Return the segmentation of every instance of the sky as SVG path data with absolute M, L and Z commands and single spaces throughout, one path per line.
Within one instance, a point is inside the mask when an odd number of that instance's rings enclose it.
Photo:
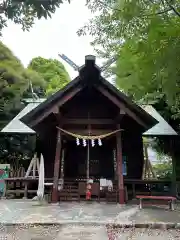
M 83 65 L 85 55 L 91 54 L 96 55 L 91 46 L 90 43 L 92 39 L 90 36 L 81 37 L 77 36 L 77 30 L 85 24 L 92 16 L 92 14 L 85 5 L 86 0 L 72 0 L 71 4 L 67 3 L 62 4 L 60 8 L 53 14 L 51 19 L 46 20 L 44 19 L 36 21 L 32 29 L 28 32 L 22 32 L 21 27 L 11 22 L 7 25 L 9 26 L 3 30 L 2 42 L 10 48 L 13 52 L 22 62 L 26 67 L 31 59 L 35 57 L 40 56 L 46 58 L 54 58 L 60 60 L 57 53 L 62 53 L 66 55 L 71 59 L 78 65 Z M 63 61 L 63 62 L 72 79 L 78 74 L 70 66 Z M 97 60 L 97 64 L 101 62 Z

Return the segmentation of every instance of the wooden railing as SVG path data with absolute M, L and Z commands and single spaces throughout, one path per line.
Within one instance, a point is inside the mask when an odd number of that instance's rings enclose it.
M 78 178 L 76 179 L 64 179 L 64 188 L 60 193 L 60 201 L 65 200 L 71 199 L 73 198 L 69 197 L 72 193 L 74 194 L 74 200 L 79 200 L 77 201 L 85 200 L 86 190 L 86 185 L 87 179 L 83 178 Z M 105 191 L 100 191 L 100 188 L 99 179 L 94 179 L 94 183 L 92 186 L 92 199 L 100 202 L 104 201 L 111 202 L 118 202 L 119 196 L 118 192 L 117 185 L 115 182 L 113 185 L 113 189 L 111 192 Z M 69 193 L 68 191 L 69 189 Z
M 125 195 L 127 195 L 126 199 L 132 199 L 136 197 L 136 195 L 142 194 L 151 195 L 168 195 L 171 188 L 171 180 L 148 180 L 128 179 L 124 179 L 124 183 L 126 191 L 125 190 Z M 87 179 L 78 178 L 74 179 L 64 179 L 64 188 L 59 192 L 60 201 L 77 201 L 85 199 L 86 183 Z M 9 193 L 20 194 L 24 193 L 24 197 L 27 197 L 27 193 L 36 193 L 37 189 L 33 189 L 28 187 L 32 183 L 38 183 L 38 179 L 26 178 L 15 178 L 9 178 L 5 180 L 7 187 L 7 190 L 5 194 Z M 118 186 L 117 181 L 113 181 L 113 192 L 108 193 L 102 197 L 103 194 L 98 195 L 98 193 L 94 194 L 99 201 L 111 201 L 118 202 Z M 53 178 L 46 178 L 44 182 L 53 182 Z M 95 178 L 94 182 L 99 185 L 99 180 Z M 84 187 L 80 187 L 80 183 L 84 183 Z M 166 186 L 170 189 L 165 189 L 164 186 Z M 177 185 L 180 185 L 180 182 L 177 182 Z M 16 187 L 20 185 L 22 187 Z M 12 190 L 12 185 L 14 186 Z M 10 189 L 8 186 L 11 186 Z
M 172 184 L 170 180 L 152 180 L 130 179 L 125 179 L 124 182 L 125 186 L 127 186 L 127 189 L 129 198 L 133 198 L 132 199 L 136 197 L 136 195 L 142 195 L 140 194 L 147 195 L 169 195 L 169 194 L 171 191 L 171 184 Z M 177 185 L 179 184 L 177 181 Z

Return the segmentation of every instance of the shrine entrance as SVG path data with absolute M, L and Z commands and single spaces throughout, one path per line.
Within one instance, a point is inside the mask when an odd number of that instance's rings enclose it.
M 95 146 L 92 146 L 90 140 L 87 146 L 79 145 L 79 147 L 76 143 L 75 139 L 71 139 L 73 140 L 67 142 L 64 157 L 64 179 L 68 178 L 70 179 L 74 178 L 79 179 L 84 179 L 90 178 L 99 179 L 103 177 L 106 178 L 110 179 L 114 179 L 114 171 L 113 152 L 112 139 L 106 139 L 102 140 L 102 144 L 100 147 L 97 143 Z

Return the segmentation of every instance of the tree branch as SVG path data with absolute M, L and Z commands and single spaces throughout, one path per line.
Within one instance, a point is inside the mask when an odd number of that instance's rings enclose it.
M 176 15 L 180 17 L 180 13 L 177 9 L 176 11 L 176 8 L 169 3 L 168 0 L 165 0 L 166 3 L 169 7 Z
M 170 7 L 169 5 L 169 8 L 163 10 L 152 14 L 147 15 L 143 15 L 143 17 L 146 17 L 156 15 L 160 15 L 168 12 L 172 10 L 172 6 Z M 97 0 L 99 3 L 105 7 L 106 7 L 112 10 L 122 12 L 120 9 L 114 8 L 110 6 L 107 4 L 106 4 L 100 0 Z M 149 0 L 150 2 L 154 4 L 153 0 Z M 180 12 L 179 15 L 180 17 Z
M 172 10 L 169 8 L 167 9 L 165 9 L 165 10 L 154 13 L 147 15 L 143 15 L 145 16 L 149 16 L 160 15 L 168 12 Z

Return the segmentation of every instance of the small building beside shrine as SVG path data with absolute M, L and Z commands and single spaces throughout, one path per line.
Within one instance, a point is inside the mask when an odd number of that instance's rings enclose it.
M 151 115 L 144 109 L 133 102 L 123 93 L 102 77 L 100 68 L 96 65 L 94 56 L 85 56 L 85 65 L 79 69 L 79 75 L 62 89 L 51 96 L 47 99 L 41 102 L 36 101 L 33 107 L 28 110 L 19 119 L 24 128 L 28 128 L 37 135 L 37 148 L 38 155 L 42 154 L 44 158 L 45 174 L 45 178 L 52 179 L 53 183 L 52 194 L 52 200 L 55 202 L 59 200 L 58 181 L 63 178 L 65 185 L 70 187 L 74 186 L 74 190 L 79 194 L 86 190 L 82 188 L 82 182 L 86 183 L 87 179 L 92 178 L 96 184 L 96 195 L 100 196 L 100 189 L 99 182 L 101 178 L 110 179 L 116 187 L 118 194 L 118 203 L 125 203 L 124 182 L 129 179 L 142 179 L 144 160 L 142 135 L 158 124 L 158 120 Z

